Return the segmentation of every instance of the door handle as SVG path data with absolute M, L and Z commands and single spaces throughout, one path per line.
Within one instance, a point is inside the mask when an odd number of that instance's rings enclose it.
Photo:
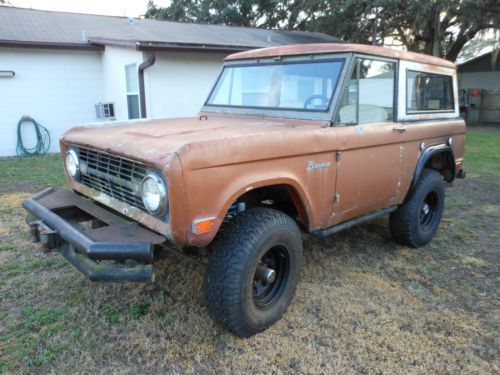
M 391 130 L 401 133 L 407 132 L 405 131 L 407 130 L 406 127 L 395 127 Z

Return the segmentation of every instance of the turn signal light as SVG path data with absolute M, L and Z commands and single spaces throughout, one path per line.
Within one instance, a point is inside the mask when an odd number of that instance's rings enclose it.
M 192 227 L 192 232 L 195 234 L 203 234 L 208 232 L 211 231 L 214 226 L 216 217 L 208 217 L 210 218 L 205 218 L 193 220 Z

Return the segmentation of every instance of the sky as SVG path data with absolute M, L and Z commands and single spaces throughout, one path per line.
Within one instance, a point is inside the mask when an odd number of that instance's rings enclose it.
M 134 17 L 138 17 L 146 12 L 148 0 L 85 0 L 81 1 L 71 0 L 8 0 L 8 3 L 13 6 L 46 10 L 96 14 L 121 16 Z M 155 4 L 159 6 L 167 6 L 170 0 L 155 0 Z

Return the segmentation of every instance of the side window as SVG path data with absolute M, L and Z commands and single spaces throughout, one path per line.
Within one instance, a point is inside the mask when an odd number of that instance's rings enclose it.
M 126 81 L 127 101 L 128 115 L 129 119 L 140 119 L 139 100 L 138 77 L 137 64 L 131 64 L 126 66 L 125 67 Z
M 451 76 L 422 72 L 412 71 L 408 70 L 406 78 L 407 96 L 406 102 L 408 112 L 446 111 L 450 111 L 454 110 L 454 104 L 452 78 Z
M 336 123 L 349 124 L 361 124 L 391 122 L 394 121 L 394 103 L 395 73 L 396 67 L 395 63 L 366 59 L 358 58 L 351 77 L 344 93 L 336 119 Z

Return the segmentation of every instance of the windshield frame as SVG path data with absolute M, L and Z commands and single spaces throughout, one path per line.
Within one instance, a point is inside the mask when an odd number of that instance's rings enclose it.
M 331 121 L 339 98 L 345 77 L 353 55 L 352 53 L 331 53 L 329 54 L 316 54 L 268 58 L 232 61 L 225 63 L 213 85 L 201 110 L 203 112 L 208 112 L 223 113 L 239 115 L 248 115 L 272 117 Z M 340 72 L 331 96 L 329 104 L 327 109 L 288 108 L 266 107 L 261 107 L 209 104 L 208 102 L 215 90 L 219 81 L 224 73 L 224 69 L 232 67 L 255 66 L 283 65 L 288 64 L 333 62 L 337 61 L 341 62 Z

